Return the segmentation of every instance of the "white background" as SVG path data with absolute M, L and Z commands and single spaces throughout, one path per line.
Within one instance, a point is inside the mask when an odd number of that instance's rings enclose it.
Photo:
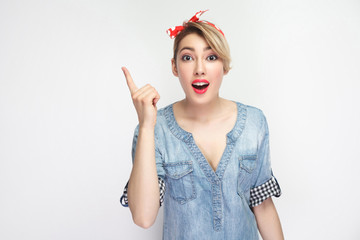
M 129 210 L 120 206 L 119 198 L 131 171 L 131 142 L 137 118 L 120 66 L 128 66 L 138 87 L 149 83 L 156 87 L 161 96 L 158 106 L 163 107 L 184 97 L 179 81 L 171 74 L 172 42 L 165 33 L 166 28 L 181 24 L 199 10 L 211 9 L 201 17 L 216 23 L 225 33 L 231 49 L 233 68 L 223 81 L 221 96 L 261 108 L 267 117 L 269 125 L 273 171 L 282 188 L 283 196 L 275 200 L 286 239 L 360 239 L 359 221 L 360 207 L 359 203 L 360 117 L 360 0 L 330 0 L 282 1 L 278 0 L 232 1 L 185 0 L 179 1 L 109 1 L 15 1 L 0 1 L 0 239 L 161 239 L 162 209 L 155 225 L 150 230 L 143 230 L 133 224 Z

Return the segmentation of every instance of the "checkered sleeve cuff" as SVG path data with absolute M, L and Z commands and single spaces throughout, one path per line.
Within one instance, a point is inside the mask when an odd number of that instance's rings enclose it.
M 160 205 L 161 207 L 164 200 L 165 190 L 165 183 L 163 179 L 159 177 L 158 176 L 158 181 L 160 193 Z M 125 207 L 128 207 L 128 200 L 127 196 L 128 182 L 127 183 L 124 189 L 123 194 L 120 199 L 120 203 Z
M 254 188 L 250 190 L 250 206 L 253 207 L 259 205 L 265 200 L 269 197 L 273 196 L 278 197 L 281 195 L 281 190 L 279 185 L 275 177 L 272 177 L 271 179 L 261 185 Z

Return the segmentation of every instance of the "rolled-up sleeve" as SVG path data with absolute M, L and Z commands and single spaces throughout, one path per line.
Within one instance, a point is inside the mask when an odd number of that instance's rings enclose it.
M 164 200 L 165 188 L 165 183 L 163 179 L 159 177 L 158 176 L 158 181 L 160 193 L 160 205 L 161 207 Z M 127 183 L 125 187 L 124 186 L 123 194 L 120 199 L 121 206 L 128 207 L 128 200 L 127 196 L 128 182 Z
M 155 155 L 156 165 L 158 177 L 159 191 L 160 189 L 159 203 L 161 207 L 162 205 L 164 200 L 165 190 L 165 182 L 164 180 L 165 172 L 163 168 L 163 155 L 160 149 L 161 148 L 160 143 L 157 139 L 157 135 L 156 128 L 155 129 Z M 132 146 L 132 162 L 134 162 L 136 149 L 137 142 L 139 131 L 139 125 L 135 128 Z M 124 188 L 123 193 L 120 199 L 121 206 L 128 207 L 128 201 L 127 194 L 128 186 L 128 182 L 127 182 Z
M 258 164 L 257 171 L 255 176 L 254 183 L 250 191 L 250 206 L 253 207 L 258 205 L 268 198 L 272 196 L 278 197 L 281 195 L 281 191 L 280 186 L 278 182 L 274 176 L 272 171 L 270 157 L 269 136 L 269 132 L 267 122 L 265 117 L 263 114 L 262 119 L 261 129 L 259 135 L 259 147 L 257 157 Z

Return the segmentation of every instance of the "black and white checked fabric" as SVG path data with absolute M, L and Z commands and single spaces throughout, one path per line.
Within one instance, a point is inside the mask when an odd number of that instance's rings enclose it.
M 160 193 L 160 206 L 162 206 L 164 200 L 165 190 L 165 183 L 163 179 L 159 177 L 158 178 L 159 187 Z
M 128 200 L 127 196 L 128 182 L 127 182 L 123 192 L 123 194 L 120 199 L 120 202 L 122 206 L 127 207 L 128 207 Z
M 280 187 L 278 183 L 274 177 L 273 177 L 268 181 L 266 182 L 261 185 L 250 190 L 250 207 L 254 207 L 260 204 L 269 197 L 273 196 L 278 197 L 281 195 L 281 191 Z
M 161 207 L 164 200 L 165 190 L 165 183 L 163 179 L 159 177 L 158 176 L 158 181 L 160 193 L 160 205 Z M 120 199 L 120 203 L 125 207 L 128 207 L 128 200 L 127 196 L 128 182 L 127 183 L 124 189 L 123 194 Z

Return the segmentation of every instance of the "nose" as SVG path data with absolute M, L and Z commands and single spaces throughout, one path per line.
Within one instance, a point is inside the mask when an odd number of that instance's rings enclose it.
M 204 75 L 205 73 L 205 68 L 204 64 L 202 60 L 197 60 L 199 61 L 196 61 L 195 71 L 195 75 Z

